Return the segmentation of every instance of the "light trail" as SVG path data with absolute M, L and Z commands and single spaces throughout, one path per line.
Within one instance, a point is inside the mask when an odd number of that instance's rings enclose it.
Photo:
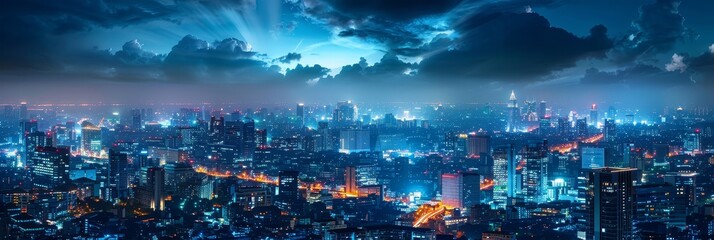
M 440 214 L 445 212 L 446 208 L 447 207 L 440 205 L 442 204 L 438 204 L 435 208 L 424 214 L 415 220 L 413 227 L 417 228 L 428 222 L 431 218 L 432 219 Z M 428 209 L 424 208 L 422 208 L 426 211 Z

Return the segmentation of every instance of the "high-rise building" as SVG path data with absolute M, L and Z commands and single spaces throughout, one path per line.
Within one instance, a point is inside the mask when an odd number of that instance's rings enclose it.
M 102 145 L 101 128 L 93 124 L 88 121 L 85 121 L 81 123 L 82 130 L 81 128 L 81 150 L 86 153 L 98 153 L 102 150 Z
M 518 105 L 516 96 L 514 91 L 512 91 L 509 99 L 508 108 L 508 119 L 506 132 L 516 132 L 519 130 L 520 118 L 520 111 Z
M 606 119 L 604 123 L 603 128 L 604 140 L 607 142 L 614 142 L 617 136 L 616 125 L 615 120 L 613 119 Z
M 164 210 L 164 192 L 165 176 L 165 172 L 164 168 L 158 167 L 152 167 L 147 169 L 147 183 L 146 187 L 149 189 L 151 194 L 149 207 L 155 210 Z
M 546 115 L 547 113 L 547 105 L 546 101 L 541 101 L 539 105 L 538 112 L 538 117 L 541 119 L 543 119 L 547 117 Z
M 494 179 L 494 190 L 493 188 L 494 196 L 493 195 L 494 204 L 499 208 L 505 208 L 506 206 L 508 197 L 515 197 L 515 167 L 518 165 L 515 162 L 515 150 L 512 145 L 506 145 L 495 149 L 493 154 L 494 164 L 493 169 Z
M 305 122 L 304 123 L 305 119 L 304 110 L 305 107 L 303 103 L 298 103 L 296 107 L 296 115 L 298 122 L 301 125 L 299 126 L 304 126 Z
M 37 147 L 32 157 L 33 166 L 31 170 L 33 178 L 33 183 L 35 187 L 46 188 L 53 188 L 70 182 L 69 173 L 69 167 L 70 153 L 69 148 L 63 147 Z
M 259 148 L 265 148 L 269 147 L 268 139 L 267 134 L 267 129 L 258 129 L 260 130 L 256 130 L 256 134 L 257 146 Z
M 482 134 L 472 133 L 468 135 L 467 143 L 467 147 L 466 145 L 468 157 L 474 158 L 479 157 L 483 154 L 489 156 L 490 156 L 491 152 L 491 140 L 490 136 Z
M 540 203 L 545 201 L 547 186 L 547 178 L 548 174 L 547 170 L 548 156 L 548 147 L 546 139 L 541 141 L 530 141 L 523 149 L 523 158 L 525 162 L 525 165 L 522 171 L 522 188 L 521 193 L 525 201 Z
M 337 105 L 333 112 L 333 121 L 339 125 L 346 125 L 352 123 L 357 120 L 358 113 L 357 106 L 350 101 L 340 101 Z
M 369 130 L 348 129 L 340 131 L 340 138 L 339 136 L 340 147 L 339 151 L 343 153 L 364 152 L 371 151 L 371 135 Z
M 588 124 L 587 119 L 583 118 L 576 120 L 575 131 L 576 129 L 576 134 L 581 137 L 584 137 L 588 135 Z
M 280 171 L 278 179 L 278 199 L 277 204 L 280 209 L 287 211 L 297 210 L 297 204 L 300 197 L 299 188 L 299 179 L 298 181 L 299 172 L 297 171 L 285 170 L 287 171 Z
M 127 167 L 128 163 L 128 155 L 119 151 L 116 149 L 111 149 L 109 152 L 109 165 L 107 169 L 108 173 L 107 175 L 108 183 L 108 191 L 106 191 L 108 196 L 107 200 L 111 201 L 117 199 L 123 198 L 128 196 L 128 171 Z
M 598 113 L 597 104 L 592 104 L 590 110 L 590 120 L 589 118 L 590 125 L 595 126 L 597 126 L 598 121 L 599 121 L 598 117 Z
M 358 194 L 356 174 L 356 167 L 354 166 L 348 166 L 346 167 L 345 168 L 345 193 L 349 195 L 356 195 Z
M 605 149 L 601 147 L 586 145 L 582 144 L 579 146 L 581 161 L 581 168 L 585 169 L 600 168 L 605 167 Z
M 130 127 L 134 129 L 141 129 L 142 127 L 142 114 L 140 109 L 132 109 L 131 112 L 131 123 Z
M 442 202 L 446 205 L 454 208 L 465 209 L 469 207 L 480 203 L 480 175 L 475 173 L 467 172 L 468 173 L 448 174 L 442 174 L 442 178 L 441 182 L 442 188 Z
M 256 146 L 256 134 L 255 123 L 252 119 L 248 119 L 243 123 L 242 130 L 242 155 L 243 159 L 252 159 L 255 151 Z
M 19 114 L 19 119 L 23 121 L 28 120 L 30 120 L 30 118 L 28 114 L 27 102 L 24 102 L 24 101 L 20 103 Z
M 32 159 L 37 147 L 44 147 L 51 146 L 51 139 L 48 139 L 45 133 L 36 131 L 28 134 L 25 136 L 24 145 L 25 149 L 24 150 L 24 159 Z M 33 168 L 32 161 L 26 161 L 25 166 Z
M 588 189 L 586 199 L 586 203 L 588 208 L 587 231 L 587 239 L 616 240 L 629 239 L 633 239 L 633 227 L 635 200 L 634 201 L 633 174 L 636 169 L 626 168 L 598 168 L 588 171 Z

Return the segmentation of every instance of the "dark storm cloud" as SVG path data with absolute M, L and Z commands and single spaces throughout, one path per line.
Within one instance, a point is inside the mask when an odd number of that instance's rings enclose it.
M 292 52 L 285 55 L 273 60 L 273 61 L 277 61 L 283 63 L 290 63 L 294 61 L 299 61 L 302 57 L 303 56 L 299 53 L 296 53 Z
M 230 38 L 210 44 L 207 41 L 199 39 L 191 35 L 187 35 L 174 46 L 164 61 L 163 66 L 169 78 L 176 80 L 202 80 L 235 82 L 258 81 L 267 78 L 275 78 L 276 74 L 266 62 L 252 58 L 256 53 L 251 51 L 246 43 L 240 40 L 234 38 Z
M 88 32 L 98 28 L 104 29 L 123 28 L 155 21 L 166 21 L 177 23 L 195 10 L 199 6 L 209 9 L 229 8 L 237 10 L 248 9 L 256 3 L 251 0 L 225 1 L 203 0 L 179 1 L 174 2 L 157 0 L 75 0 L 59 1 L 23 0 L 4 2 L 0 10 L 0 30 L 0 69 L 10 69 L 15 70 L 19 68 L 44 70 L 61 68 L 67 57 L 74 57 L 64 55 L 67 47 L 76 47 L 71 39 L 62 38 L 69 33 Z
M 693 78 L 697 83 L 708 84 L 714 84 L 714 44 L 712 44 L 707 51 L 697 56 L 684 60 L 687 65 L 687 67 L 693 74 Z
M 666 71 L 654 66 L 643 64 L 638 64 L 633 66 L 611 72 L 599 70 L 595 68 L 590 68 L 586 70 L 585 74 L 581 79 L 581 83 L 588 85 L 625 84 L 632 86 L 670 86 L 691 85 L 692 83 L 688 74 L 674 71 Z
M 412 1 L 401 0 L 391 1 L 383 1 L 375 0 L 359 1 L 305 0 L 302 6 L 304 14 L 308 17 L 337 30 L 339 37 L 352 37 L 385 46 L 390 49 L 405 47 L 417 47 L 423 44 L 424 40 L 422 34 L 437 30 L 442 30 L 419 19 L 425 18 L 449 11 L 459 4 L 461 0 L 428 1 L 424 0 Z
M 331 6 L 334 10 L 352 18 L 359 18 L 376 17 L 396 21 L 410 21 L 414 19 L 433 15 L 448 12 L 464 0 L 441 0 L 437 1 L 429 0 L 391 0 L 387 1 L 381 0 L 324 0 L 323 2 Z
M 485 15 L 477 14 L 459 24 L 455 28 L 461 35 L 454 50 L 445 51 L 423 60 L 420 64 L 420 74 L 435 76 L 446 76 L 463 79 L 470 78 L 481 78 L 512 81 L 530 81 L 562 69 L 575 66 L 577 61 L 590 58 L 605 58 L 605 52 L 613 46 L 612 42 L 607 36 L 607 29 L 603 26 L 599 25 L 592 28 L 589 36 L 579 37 L 563 29 L 551 26 L 548 20 L 538 14 L 530 13 L 494 13 Z
M 335 81 L 346 81 L 369 82 L 373 82 L 383 80 L 396 80 L 397 78 L 402 77 L 411 70 L 416 69 L 416 65 L 414 64 L 404 62 L 398 58 L 396 54 L 392 53 L 386 53 L 380 61 L 371 66 L 366 61 L 366 59 L 361 58 L 359 62 L 351 65 L 342 66 L 340 73 L 335 76 Z
M 318 79 L 323 77 L 327 75 L 330 70 L 317 64 L 312 66 L 304 66 L 299 64 L 293 69 L 287 69 L 286 71 L 285 78 L 291 80 L 300 81 L 305 82 Z
M 655 2 L 641 6 L 640 11 L 639 18 L 633 21 L 632 25 L 634 29 L 632 33 L 619 41 L 613 53 L 613 57 L 615 61 L 623 63 L 629 63 L 640 58 L 646 58 L 672 50 L 676 42 L 680 40 L 693 38 L 697 35 L 684 25 L 685 18 L 680 14 L 678 9 L 681 2 L 680 0 L 656 0 Z

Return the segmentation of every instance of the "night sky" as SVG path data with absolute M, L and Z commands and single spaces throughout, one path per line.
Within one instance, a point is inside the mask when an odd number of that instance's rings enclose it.
M 0 103 L 15 103 L 20 101 L 76 103 L 89 102 L 125 103 L 186 102 L 315 102 L 351 99 L 366 102 L 504 102 L 513 88 L 521 98 L 585 104 L 592 102 L 648 105 L 711 103 L 714 84 L 714 1 L 704 0 L 319 0 L 184 0 L 178 1 L 164 0 L 9 0 L 0 9 Z

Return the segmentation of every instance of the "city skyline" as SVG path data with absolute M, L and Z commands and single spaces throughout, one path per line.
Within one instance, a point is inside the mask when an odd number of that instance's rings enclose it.
M 714 239 L 714 18 L 710 17 L 714 1 L 705 0 L 9 0 L 0 6 L 0 143 L 0 239 L 158 240 L 250 239 L 363 240 L 370 239 L 451 240 L 677 240 Z

